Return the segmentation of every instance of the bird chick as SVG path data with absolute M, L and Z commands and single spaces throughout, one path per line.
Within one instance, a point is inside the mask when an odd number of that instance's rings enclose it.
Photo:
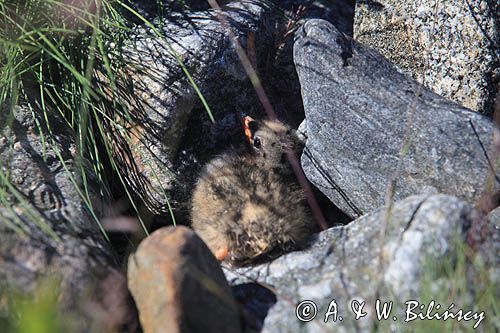
M 243 155 L 229 152 L 215 158 L 206 165 L 198 181 L 193 194 L 191 214 L 193 228 L 205 242 L 219 260 L 227 259 L 236 264 L 244 264 L 266 256 L 290 250 L 301 244 L 309 237 L 313 230 L 312 220 L 309 215 L 304 194 L 301 188 L 297 183 L 287 157 L 287 153 L 300 151 L 302 145 L 294 130 L 280 122 L 268 120 L 256 121 L 249 117 L 245 117 L 244 122 L 245 134 L 253 148 L 251 153 Z

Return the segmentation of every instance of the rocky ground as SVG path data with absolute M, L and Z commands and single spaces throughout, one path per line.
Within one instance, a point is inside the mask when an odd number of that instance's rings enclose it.
M 486 281 L 497 288 L 487 291 L 500 298 L 500 220 L 497 208 L 499 132 L 492 118 L 499 80 L 499 58 L 498 3 L 483 0 L 454 7 L 453 2 L 411 1 L 401 4 L 390 1 L 245 1 L 223 1 L 223 13 L 211 10 L 205 1 L 185 1 L 192 9 L 177 6 L 175 1 L 164 1 L 171 11 L 166 17 L 156 17 L 153 7 L 138 1 L 137 6 L 168 37 L 160 39 L 152 29 L 137 22 L 124 51 L 131 65 L 118 75 L 134 116 L 133 139 L 123 139 L 114 154 L 130 190 L 162 221 L 168 220 L 172 205 L 177 222 L 189 224 L 189 197 L 201 165 L 229 146 L 244 142 L 240 123 L 241 115 L 267 116 L 238 56 L 233 38 L 245 49 L 279 118 L 300 129 L 307 141 L 300 161 L 308 179 L 323 197 L 321 206 L 333 227 L 316 235 L 306 249 L 281 256 L 271 262 L 240 268 L 219 265 L 195 233 L 185 227 L 160 229 L 143 241 L 128 261 L 128 285 L 136 303 L 144 332 L 314 332 L 331 329 L 332 322 L 325 324 L 322 316 L 335 298 L 344 321 L 333 324 L 335 331 L 360 332 L 386 329 L 371 310 L 363 320 L 354 320 L 349 308 L 353 299 L 373 310 L 377 299 L 394 300 L 399 316 L 406 300 L 438 296 L 458 279 L 441 269 L 428 283 L 431 262 L 459 267 L 464 242 L 472 249 L 474 259 L 467 258 L 459 279 L 464 281 L 457 305 L 479 312 L 475 299 Z M 0 139 L 0 157 L 11 166 L 16 192 L 37 208 L 36 220 L 24 207 L 25 202 L 16 197 L 12 206 L 0 208 L 0 283 L 33 290 L 38 277 L 54 272 L 63 276 L 62 285 L 67 306 L 74 307 L 75 300 L 92 290 L 91 305 L 100 308 L 111 331 L 137 331 L 137 319 L 126 290 L 119 257 L 102 235 L 95 220 L 106 216 L 101 193 L 89 178 L 86 200 L 80 198 L 79 169 L 87 164 L 74 156 L 75 144 L 53 120 L 59 140 L 49 145 L 48 158 L 41 158 L 43 148 L 29 111 L 22 106 Z M 296 304 L 307 299 L 317 303 L 319 316 L 307 324 L 296 319 Z M 500 330 L 500 323 L 485 312 L 489 327 Z M 210 107 L 214 122 L 205 110 L 200 93 Z M 192 85 L 180 62 L 198 85 L 199 93 Z M 87 305 L 82 316 L 92 317 Z M 68 164 L 60 166 L 59 153 Z M 19 231 L 20 219 L 28 229 Z M 46 224 L 55 234 L 46 234 Z

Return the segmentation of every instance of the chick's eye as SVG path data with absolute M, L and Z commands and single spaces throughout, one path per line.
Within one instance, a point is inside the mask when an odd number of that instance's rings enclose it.
M 260 138 L 256 137 L 255 139 L 254 137 L 253 143 L 254 147 L 258 149 L 260 148 L 262 144 Z

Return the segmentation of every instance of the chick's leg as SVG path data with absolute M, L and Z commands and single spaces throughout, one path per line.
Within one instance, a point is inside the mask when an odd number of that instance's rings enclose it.
M 229 250 L 227 246 L 221 246 L 220 248 L 219 246 L 215 252 L 215 257 L 218 259 L 216 260 L 222 261 L 228 256 L 229 252 Z

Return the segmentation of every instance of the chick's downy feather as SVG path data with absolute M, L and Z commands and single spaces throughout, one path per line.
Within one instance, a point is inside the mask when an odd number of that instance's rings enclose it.
M 253 154 L 243 155 L 228 152 L 216 158 L 207 164 L 198 181 L 192 199 L 192 225 L 214 254 L 228 253 L 231 261 L 238 263 L 244 263 L 274 251 L 285 251 L 303 242 L 311 233 L 312 227 L 304 195 L 294 176 L 288 163 L 286 151 L 297 149 L 299 141 L 292 130 L 280 122 L 272 121 L 256 122 L 252 120 L 253 128 L 249 130 L 247 136 L 254 149 Z

